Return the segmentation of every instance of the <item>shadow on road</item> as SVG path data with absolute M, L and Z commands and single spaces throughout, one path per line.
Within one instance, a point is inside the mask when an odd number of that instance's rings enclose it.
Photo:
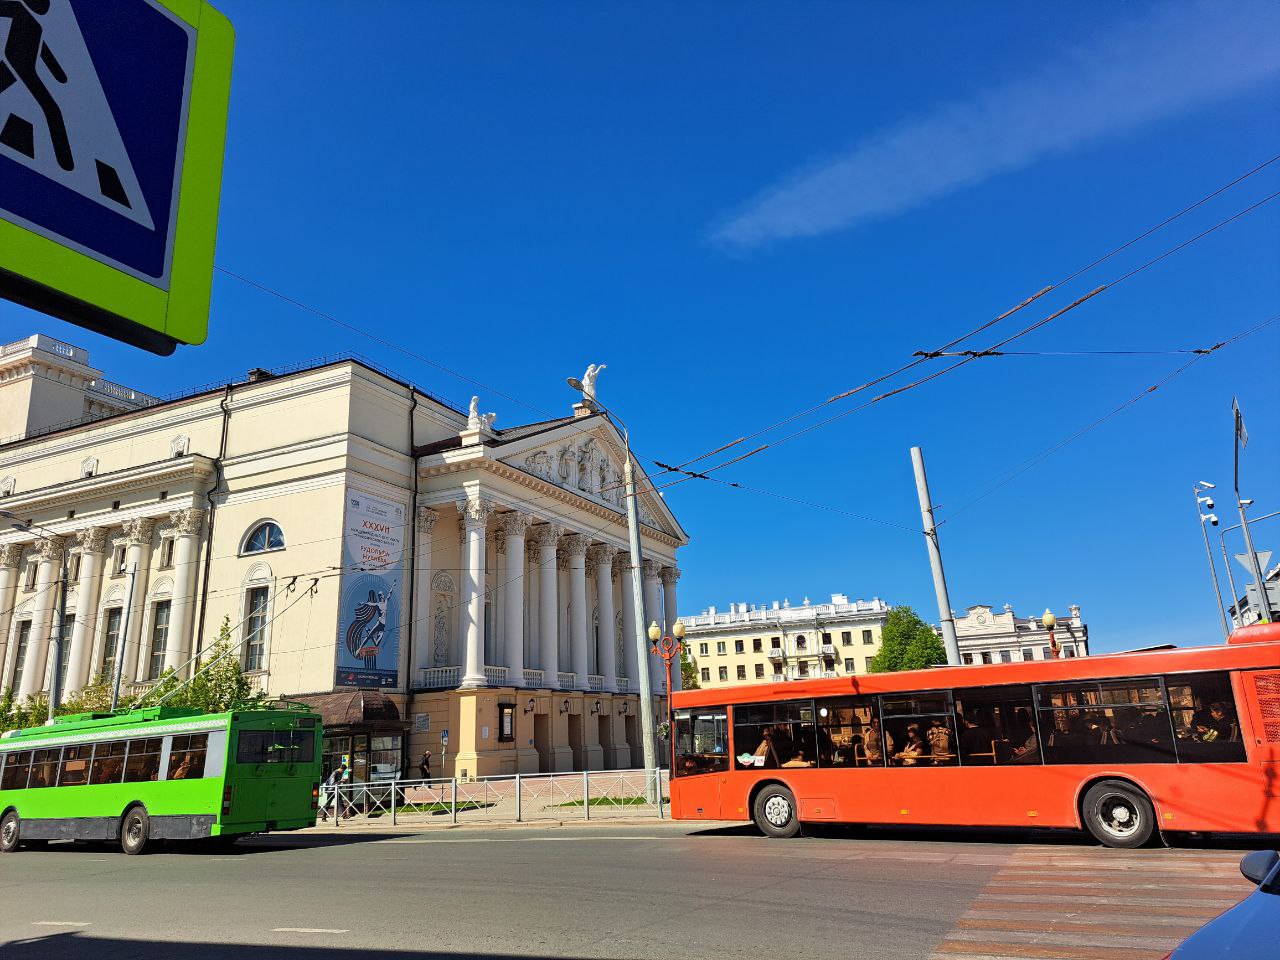
M 5 960 L 65 960 L 70 957 L 90 957 L 94 960 L 173 960 L 176 956 L 188 960 L 540 960 L 531 955 L 388 950 L 343 948 L 329 945 L 338 935 L 314 935 L 318 945 L 310 946 L 247 944 L 216 944 L 192 942 L 152 942 L 123 939 L 108 939 L 70 932 L 8 943 L 5 947 Z
M 414 835 L 409 832 L 358 833 L 354 832 L 310 833 L 302 835 L 267 835 L 246 837 L 232 843 L 204 840 L 182 841 L 157 841 L 148 845 L 146 856 L 240 856 L 300 849 L 339 847 L 408 837 Z M 51 842 L 41 852 L 48 854 L 71 855 L 94 853 L 113 853 L 123 855 L 117 842 L 67 842 Z

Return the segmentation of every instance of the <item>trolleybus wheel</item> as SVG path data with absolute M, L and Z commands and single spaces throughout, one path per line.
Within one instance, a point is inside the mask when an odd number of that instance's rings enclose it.
M 141 854 L 147 846 L 149 835 L 149 818 L 144 808 L 140 806 L 133 806 L 126 812 L 121 822 L 120 841 L 124 854 L 133 855 Z
M 1086 793 L 1082 806 L 1082 818 L 1087 829 L 1103 845 L 1118 848 L 1136 848 L 1145 845 L 1150 839 L 1155 829 L 1155 813 L 1151 802 L 1141 790 L 1121 781 L 1107 780 L 1096 784 Z
M 798 819 L 795 798 L 789 789 L 779 784 L 769 784 L 760 790 L 755 799 L 753 806 L 753 818 L 759 829 L 769 837 L 780 838 L 788 838 L 796 836 L 800 831 L 800 823 Z
M 0 821 L 0 853 L 9 853 L 17 850 L 20 842 L 20 822 L 17 812 L 10 810 Z

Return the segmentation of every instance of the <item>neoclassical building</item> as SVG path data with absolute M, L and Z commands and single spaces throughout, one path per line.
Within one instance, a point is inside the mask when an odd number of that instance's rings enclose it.
M 0 686 L 26 696 L 46 690 L 55 667 L 71 692 L 118 667 L 131 691 L 146 690 L 166 669 L 187 676 L 226 622 L 244 667 L 266 694 L 312 701 L 325 716 L 327 752 L 350 755 L 357 777 L 375 778 L 413 768 L 429 748 L 435 773 L 463 776 L 546 770 L 622 768 L 641 764 L 638 698 L 639 652 L 621 473 L 623 438 L 594 402 L 594 384 L 568 416 L 502 429 L 473 401 L 469 414 L 358 358 L 336 360 L 276 373 L 254 369 L 245 379 L 163 400 L 103 380 L 84 350 L 41 335 L 0 347 L 0 412 L 13 435 L 0 443 L 0 508 L 35 523 L 39 534 L 0 530 Z M 644 617 L 668 627 L 676 619 L 677 550 L 689 541 L 674 515 L 638 474 Z M 63 552 L 71 578 L 61 664 L 50 657 Z M 653 690 L 662 697 L 662 671 L 653 668 Z
M 1040 617 L 1019 617 L 1009 604 L 1005 604 L 1002 612 L 997 613 L 990 605 L 969 606 L 964 613 L 955 617 L 957 640 L 963 664 L 977 665 L 1004 662 L 1046 660 L 1051 658 L 1049 635 Z M 1082 619 L 1079 605 L 1071 604 L 1066 615 L 1056 616 L 1055 637 L 1060 646 L 1060 655 L 1067 658 L 1088 656 L 1088 626 Z

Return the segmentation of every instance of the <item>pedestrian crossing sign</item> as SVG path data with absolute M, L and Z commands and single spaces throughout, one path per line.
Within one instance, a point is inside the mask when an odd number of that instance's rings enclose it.
M 230 22 L 204 0 L 0 0 L 0 296 L 164 355 L 177 345 L 202 343 L 207 334 L 234 36 Z

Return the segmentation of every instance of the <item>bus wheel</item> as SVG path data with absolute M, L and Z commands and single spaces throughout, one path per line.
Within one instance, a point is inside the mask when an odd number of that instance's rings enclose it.
M 149 819 L 145 809 L 140 806 L 136 806 L 129 809 L 125 814 L 121 822 L 120 841 L 124 853 L 128 855 L 137 855 L 142 853 L 147 845 L 149 837 Z
M 1085 795 L 1082 808 L 1084 824 L 1091 834 L 1103 845 L 1118 848 L 1135 848 L 1143 846 L 1150 840 L 1155 828 L 1155 813 L 1152 804 L 1143 792 L 1124 782 L 1109 780 L 1095 784 Z
M 0 853 L 10 853 L 16 851 L 19 845 L 20 823 L 17 813 L 11 810 L 0 820 Z
M 763 833 L 770 837 L 779 838 L 788 838 L 796 836 L 800 831 L 800 823 L 798 819 L 795 798 L 789 789 L 779 784 L 769 784 L 758 792 L 753 805 L 753 815 L 755 823 Z

